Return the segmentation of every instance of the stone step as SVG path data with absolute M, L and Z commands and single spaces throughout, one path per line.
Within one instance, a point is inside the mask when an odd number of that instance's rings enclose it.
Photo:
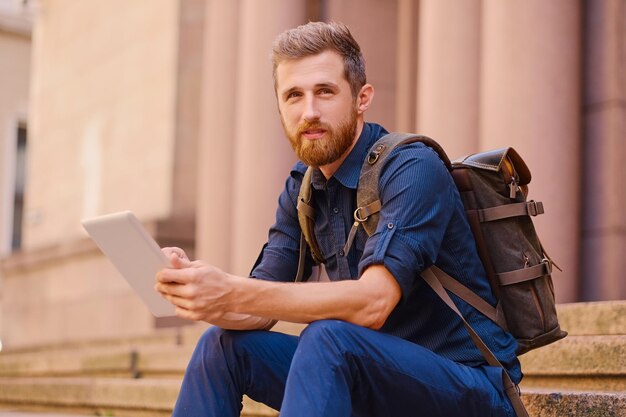
M 592 302 L 561 304 L 557 305 L 557 311 L 561 328 L 567 331 L 571 336 L 596 335 L 626 335 L 626 300 L 612 301 Z
M 162 332 L 152 337 L 124 339 L 115 344 L 107 343 L 94 345 L 93 343 L 58 345 L 45 349 L 23 349 L 0 352 L 0 377 L 19 376 L 41 377 L 46 376 L 112 376 L 123 377 L 156 376 L 160 377 L 179 376 L 183 374 L 198 339 L 207 327 L 190 327 L 182 330 L 183 343 L 177 343 L 177 338 L 170 332 Z M 299 334 L 304 325 L 280 322 L 275 326 L 275 330 L 291 334 Z
M 626 391 L 626 335 L 609 335 L 607 336 L 570 336 L 553 344 L 530 352 L 520 357 L 523 371 L 525 375 L 521 385 L 524 387 L 572 389 L 602 391 Z
M 60 411 L 98 415 L 113 415 L 117 417 L 161 417 L 170 416 L 180 389 L 181 379 L 140 379 L 68 377 L 62 378 L 23 378 L 0 378 L 0 408 Z M 259 417 L 278 416 L 277 412 L 246 397 L 241 417 Z
M 67 413 L 62 414 L 46 412 L 23 411 L 19 411 L 14 409 L 6 409 L 0 408 L 0 417 L 94 417 L 87 415 L 67 414 Z
M 522 399 L 531 417 L 626 417 L 626 393 L 603 392 L 566 391 L 544 390 L 522 390 Z
M 0 354 L 0 377 L 22 376 L 37 377 L 72 376 L 98 376 L 121 377 L 158 376 L 162 377 L 171 376 L 182 376 L 193 351 L 193 346 L 145 346 L 138 348 L 109 348 L 44 352 L 25 352 Z
M 51 412 L 68 412 L 98 415 L 114 415 L 118 417 L 158 417 L 170 415 L 179 390 L 180 380 L 172 379 L 134 379 L 106 378 L 0 378 L 0 408 L 42 410 L 46 409 Z M 626 417 L 626 394 L 623 393 L 522 389 L 522 397 L 532 417 Z M 278 415 L 276 411 L 245 397 L 242 417 L 274 417 Z

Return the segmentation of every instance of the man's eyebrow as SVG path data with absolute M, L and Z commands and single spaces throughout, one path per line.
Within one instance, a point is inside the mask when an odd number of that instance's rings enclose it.
M 334 90 L 338 89 L 338 84 L 331 82 L 321 82 L 323 83 L 318 83 L 314 85 L 314 89 L 325 88 L 330 88 Z M 301 91 L 302 89 L 301 87 L 297 86 L 292 86 L 280 92 L 280 96 L 282 97 L 286 97 L 287 96 L 291 93 L 295 91 Z
M 319 83 L 315 85 L 315 88 L 326 87 L 334 89 L 338 88 L 338 85 L 334 83 L 330 82 L 326 82 L 322 83 Z
M 284 97 L 288 95 L 292 92 L 297 91 L 301 90 L 300 89 L 299 87 L 294 86 L 289 88 L 285 90 L 284 90 L 279 94 L 283 97 Z

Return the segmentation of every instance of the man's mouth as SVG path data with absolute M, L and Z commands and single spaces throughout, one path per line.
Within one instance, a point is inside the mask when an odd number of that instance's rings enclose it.
M 309 129 L 303 130 L 301 134 L 305 139 L 310 140 L 314 140 L 322 138 L 326 132 L 326 129 L 316 128 L 314 129 Z

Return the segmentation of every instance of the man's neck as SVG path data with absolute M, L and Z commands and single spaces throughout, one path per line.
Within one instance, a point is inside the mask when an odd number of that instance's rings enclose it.
M 360 136 L 364 126 L 364 121 L 361 117 L 357 121 L 357 126 L 355 136 L 351 145 L 342 155 L 340 158 L 329 164 L 318 167 L 324 176 L 328 181 L 332 176 L 339 168 L 350 153 L 356 144 Z

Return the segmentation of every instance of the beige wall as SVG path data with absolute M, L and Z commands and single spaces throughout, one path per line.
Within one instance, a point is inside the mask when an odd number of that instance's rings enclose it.
M 198 90 L 201 69 L 202 21 L 203 2 L 196 0 L 160 0 L 147 2 L 85 2 L 78 0 L 43 0 L 37 14 L 34 28 L 26 207 L 23 250 L 2 261 L 4 299 L 1 305 L 6 325 L 0 331 L 7 347 L 68 340 L 144 333 L 154 330 L 155 321 L 126 283 L 85 236 L 79 222 L 83 218 L 125 209 L 133 210 L 162 242 L 175 244 L 182 234 L 193 235 L 195 163 L 195 145 L 197 133 Z M 192 249 L 193 236 L 186 245 Z
M 3 314 L 2 337 L 5 347 L 9 348 L 66 341 L 117 336 L 123 337 L 135 334 L 146 334 L 154 328 L 154 319 L 126 283 L 93 245 L 85 240 L 80 240 L 32 253 L 28 256 L 14 258 L 3 264 L 6 273 L 4 277 L 2 307 Z
M 31 220 L 25 224 L 25 248 L 31 249 L 53 244 L 61 238 L 68 239 L 84 236 L 79 224 L 82 218 L 130 208 L 141 218 L 159 218 L 168 215 L 172 202 L 171 197 L 176 101 L 178 20 L 178 2 L 174 0 L 156 0 L 149 3 L 124 1 L 88 2 L 77 0 L 42 1 L 35 26 L 33 41 L 32 118 L 32 139 L 29 151 L 29 180 L 27 192 L 27 215 Z
M 0 124 L 0 259 L 11 251 L 13 224 L 13 204 L 15 181 L 15 151 L 17 139 L 17 127 L 19 122 L 26 122 L 28 113 L 28 88 L 30 73 L 30 40 L 28 36 L 13 33 L 0 28 L 0 81 Z M 6 301 L 11 298 L 5 294 L 11 294 L 4 286 L 4 274 L 0 267 L 0 348 L 2 343 L 5 324 L 10 322 L 2 307 Z

